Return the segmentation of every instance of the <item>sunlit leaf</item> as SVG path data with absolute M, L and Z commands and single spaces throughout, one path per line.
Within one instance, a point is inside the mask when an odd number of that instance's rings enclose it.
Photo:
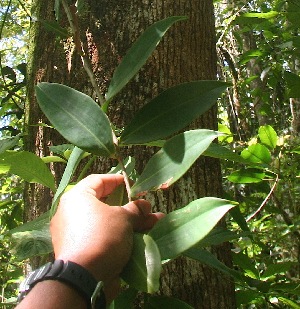
M 64 137 L 70 142 L 83 150 L 99 155 L 106 156 L 110 156 L 115 152 L 112 135 L 112 131 L 109 120 L 106 115 L 96 103 L 88 96 L 78 91 L 63 85 L 52 83 L 41 83 L 36 86 L 36 93 L 39 104 L 42 110 L 53 125 L 60 133 Z
M 265 125 L 260 127 L 258 133 L 259 138 L 262 144 L 263 144 L 271 149 L 275 149 L 277 144 L 278 137 L 276 132 L 273 128 L 273 127 L 269 125 Z
M 51 172 L 41 158 L 32 153 L 25 151 L 20 151 L 16 152 L 11 152 L 6 156 L 4 160 L 4 164 L 10 165 L 9 171 L 13 174 L 17 175 L 22 178 L 26 181 L 32 183 L 38 183 L 50 188 L 55 192 L 55 183 L 54 178 Z
M 176 257 L 196 244 L 207 235 L 225 214 L 229 210 L 234 207 L 233 203 L 226 200 L 216 198 L 206 197 L 194 201 L 185 207 L 170 213 L 160 220 L 158 222 L 149 233 L 156 243 L 160 251 L 161 257 L 163 260 L 175 258 Z
M 52 203 L 50 214 L 51 218 L 55 213 L 58 205 L 59 200 L 61 196 L 64 192 L 68 185 L 74 173 L 84 154 L 83 150 L 77 147 L 74 147 L 74 148 L 69 159 L 62 177 L 54 197 Z
M 159 287 L 159 279 L 161 271 L 161 260 L 159 251 L 156 244 L 152 238 L 148 235 L 134 234 L 134 241 L 132 253 L 131 257 L 129 261 L 123 270 L 121 277 L 126 282 L 131 286 L 139 290 L 144 292 L 153 293 L 157 291 Z
M 264 179 L 265 175 L 266 174 L 262 171 L 257 169 L 241 169 L 243 170 L 236 171 L 232 173 L 228 176 L 228 180 L 234 183 L 256 183 L 260 182 Z
M 289 306 L 289 308 L 296 309 L 300 309 L 300 305 L 289 299 L 285 297 L 278 297 L 278 300 L 284 304 Z
M 178 135 L 172 138 L 165 143 L 162 149 L 157 152 L 148 162 L 144 170 L 132 188 L 131 193 L 131 197 L 143 192 L 150 190 L 156 190 L 160 188 L 165 188 L 169 186 L 179 179 L 191 166 L 195 161 L 207 148 L 214 139 L 218 136 L 217 132 L 209 130 L 200 129 L 198 130 L 191 130 Z
M 120 144 L 140 144 L 165 138 L 178 131 L 183 128 L 214 105 L 221 94 L 230 84 L 218 81 L 196 81 L 182 84 L 170 88 L 159 95 L 143 107 L 135 116 L 128 126 L 126 126 L 120 138 Z
M 135 43 L 132 46 L 122 60 L 122 61 L 115 71 L 109 86 L 106 96 L 107 101 L 111 100 L 133 77 L 145 63 L 162 38 L 166 32 L 175 22 L 187 19 L 183 16 L 173 16 L 160 21 L 155 23 L 145 30 Z
M 241 157 L 245 158 L 244 159 L 254 163 L 262 163 L 269 164 L 271 161 L 271 156 L 270 152 L 267 147 L 261 144 L 258 143 L 250 145 L 247 149 L 242 150 Z

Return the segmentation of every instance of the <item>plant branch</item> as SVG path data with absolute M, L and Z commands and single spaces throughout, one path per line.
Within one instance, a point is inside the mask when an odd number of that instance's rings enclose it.
M 86 53 L 83 47 L 83 45 L 80 38 L 80 33 L 79 29 L 77 16 L 76 14 L 77 10 L 75 5 L 68 6 L 66 0 L 62 0 L 62 3 L 68 19 L 72 31 L 75 47 L 81 58 L 83 66 L 89 78 L 96 93 L 101 106 L 105 103 L 105 99 L 102 94 L 99 88 L 93 72 L 91 66 L 89 58 Z
M 277 173 L 275 181 L 270 191 L 260 206 L 251 216 L 247 218 L 246 222 L 248 222 L 254 218 L 264 207 L 267 203 L 274 191 L 278 183 L 279 179 L 279 177 Z

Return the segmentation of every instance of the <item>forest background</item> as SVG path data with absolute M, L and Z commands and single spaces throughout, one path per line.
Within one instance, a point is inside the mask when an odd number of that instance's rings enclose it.
M 299 280 L 300 244 L 299 222 L 300 218 L 299 173 L 300 151 L 299 142 L 300 120 L 300 78 L 299 73 L 300 39 L 299 35 L 300 19 L 300 4 L 296 1 L 273 1 L 214 1 L 215 9 L 218 63 L 218 79 L 232 84 L 218 102 L 219 131 L 228 134 L 219 138 L 219 144 L 230 150 L 230 154 L 221 155 L 223 186 L 227 198 L 238 202 L 240 211 L 227 218 L 228 238 L 231 244 L 234 268 L 230 269 L 212 259 L 211 265 L 235 279 L 237 308 L 300 308 L 300 284 Z M 28 54 L 28 33 L 31 22 L 36 22 L 31 14 L 31 1 L 2 0 L 0 33 L 1 37 L 1 52 L 0 56 L 1 74 L 0 92 L 1 96 L 0 116 L 1 120 L 0 165 L 1 181 L 0 220 L 1 237 L 0 258 L 1 302 L 4 309 L 16 300 L 16 287 L 23 275 L 24 264 L 19 261 L 18 250 L 11 251 L 11 239 L 6 233 L 19 225 L 23 222 L 23 199 L 24 175 L 8 166 L 5 156 L 6 149 L 22 150 L 24 133 L 24 115 L 26 91 L 26 65 Z M 44 28 L 56 33 L 58 41 L 64 35 L 63 30 L 55 24 L 44 23 Z M 22 157 L 13 159 L 23 161 Z

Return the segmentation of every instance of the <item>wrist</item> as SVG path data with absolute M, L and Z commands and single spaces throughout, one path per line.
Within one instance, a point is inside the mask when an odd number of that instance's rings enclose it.
M 105 308 L 105 297 L 103 291 L 101 292 L 102 285 L 99 285 L 98 282 L 89 271 L 80 265 L 70 261 L 55 260 L 53 263 L 49 263 L 30 273 L 25 280 L 21 283 L 20 288 L 19 301 L 21 301 L 31 290 L 37 284 L 46 280 L 56 280 L 70 287 L 76 291 L 86 302 L 87 308 Z M 93 307 L 93 306 L 97 300 L 97 306 Z

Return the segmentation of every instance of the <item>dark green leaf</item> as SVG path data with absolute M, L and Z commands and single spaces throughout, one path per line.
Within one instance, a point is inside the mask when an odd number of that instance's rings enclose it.
M 217 81 L 196 81 L 178 85 L 167 90 L 162 93 L 142 108 L 136 115 L 129 125 L 125 129 L 121 136 L 120 140 L 121 144 L 142 144 L 147 142 L 154 141 L 167 137 L 183 128 L 214 105 L 221 94 L 230 84 Z
M 211 143 L 208 148 L 204 151 L 203 155 L 205 156 L 214 157 L 212 158 L 224 159 L 249 165 L 250 164 L 252 163 L 246 160 L 235 152 L 219 144 L 213 143 Z
M 193 309 L 193 307 L 192 307 L 186 303 L 178 299 L 173 298 L 165 296 L 154 296 L 148 298 L 148 302 L 146 303 L 144 308 L 147 309 L 160 309 L 165 308 L 165 309 L 169 308 L 176 309 Z
M 278 137 L 276 132 L 273 128 L 273 127 L 269 125 L 265 125 L 260 127 L 258 133 L 259 138 L 262 144 L 263 144 L 271 149 L 275 149 L 277 145 L 277 143 Z
M 224 216 L 226 212 L 234 206 L 231 202 L 220 199 L 207 197 L 193 201 L 188 205 L 183 208 L 172 212 L 168 214 L 157 223 L 149 233 L 156 243 L 160 251 L 162 260 L 175 258 L 176 257 L 196 244 L 208 234 L 222 217 Z
M 275 264 L 271 264 L 267 265 L 267 269 L 266 270 L 261 276 L 263 278 L 267 278 L 281 273 L 285 273 L 290 270 L 291 266 L 295 266 L 299 265 L 295 262 L 287 261 L 289 262 L 279 262 Z
M 19 136 L 14 136 L 16 137 L 8 137 L 0 139 L 0 154 L 12 148 L 17 145 L 20 138 Z
M 259 298 L 263 298 L 263 295 L 260 293 L 254 290 L 239 290 L 237 291 L 236 292 L 236 298 L 237 306 L 244 305 L 242 304 L 247 304 L 254 300 Z
M 88 96 L 80 92 L 66 86 L 58 84 L 45 83 L 41 83 L 36 86 L 36 93 L 39 105 L 47 117 L 56 129 L 70 142 L 80 148 L 89 152 L 99 155 L 110 156 L 115 152 L 112 135 L 112 131 L 109 120 L 106 115 L 96 103 Z
M 207 148 L 212 141 L 218 136 L 217 132 L 209 130 L 200 129 L 198 130 L 193 130 L 185 132 L 174 137 L 167 141 L 161 150 L 160 150 L 150 159 L 141 175 L 132 188 L 131 192 L 131 196 L 135 196 L 142 192 L 150 190 L 156 190 L 160 188 L 166 188 L 179 179 L 191 166 L 195 161 Z
M 134 301 L 138 291 L 130 287 L 125 290 L 122 291 L 114 300 L 109 306 L 108 309 L 134 309 Z
M 121 278 L 126 282 L 132 287 L 144 292 L 153 293 L 157 291 L 159 287 L 159 279 L 161 271 L 161 260 L 159 251 L 157 246 L 153 239 L 148 235 L 134 234 L 134 240 L 132 254 L 130 260 L 122 271 Z
M 289 72 L 286 71 L 284 74 L 285 81 L 288 89 L 288 97 L 291 98 L 300 98 L 300 78 L 297 74 Z
M 166 32 L 175 22 L 186 19 L 186 17 L 180 16 L 173 16 L 157 22 L 152 25 L 147 29 L 145 31 L 132 46 L 125 56 L 120 64 L 115 71 L 109 86 L 106 96 L 107 101 L 111 100 L 133 77 L 145 63 L 156 47 Z
M 231 173 L 232 174 L 228 176 L 228 180 L 234 183 L 256 183 L 260 182 L 264 179 L 265 175 L 266 174 L 262 171 L 257 169 L 248 168 L 250 169 L 245 169 L 241 170 Z
M 246 274 L 250 277 L 254 279 L 258 279 L 259 277 L 259 273 L 257 269 L 255 268 L 254 261 L 252 260 L 246 255 L 241 252 L 240 253 L 234 254 L 233 255 L 233 259 L 234 263 L 240 267 L 244 272 Z
M 57 36 L 61 38 L 67 38 L 69 37 L 68 30 L 64 28 L 61 27 L 57 21 L 45 21 L 41 20 L 41 22 L 45 29 L 49 31 L 54 32 L 56 35 Z
M 232 277 L 241 282 L 245 282 L 245 278 L 244 278 L 243 274 L 236 270 L 230 268 L 223 263 L 218 260 L 212 253 L 202 248 L 199 248 L 196 246 L 187 250 L 184 254 L 186 256 L 201 262 L 202 263 L 210 266 Z

